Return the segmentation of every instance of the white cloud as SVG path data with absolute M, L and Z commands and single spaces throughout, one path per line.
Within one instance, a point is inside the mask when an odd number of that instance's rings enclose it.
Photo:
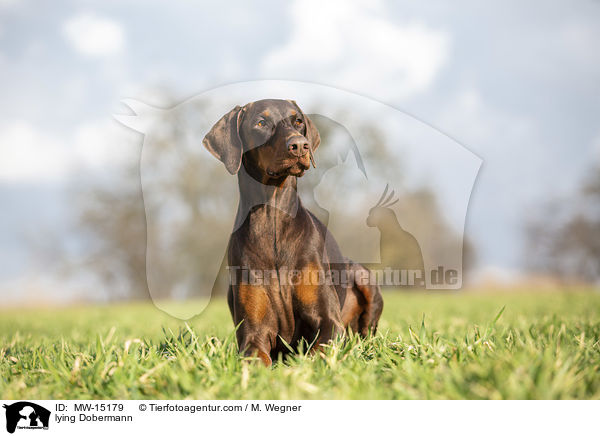
M 52 132 L 40 130 L 28 122 L 19 121 L 3 126 L 0 131 L 0 182 L 19 183 L 42 183 L 63 181 L 75 173 L 101 170 L 136 158 L 135 153 L 139 152 L 135 139 L 135 133 L 124 129 L 115 120 L 107 119 L 83 123 L 73 129 L 73 133 L 59 136 Z
M 18 182 L 35 180 L 40 181 L 60 180 L 65 174 L 69 166 L 69 162 L 66 147 L 50 135 L 39 132 L 27 122 L 19 121 L 0 130 L 0 172 L 0 181 Z
M 65 37 L 75 50 L 86 56 L 95 57 L 102 57 L 117 54 L 123 49 L 125 41 L 124 32 L 120 24 L 113 20 L 103 17 L 96 16 L 92 14 L 82 14 L 73 17 L 64 23 L 62 31 Z
M 88 170 L 98 169 L 107 165 L 111 165 L 136 158 L 135 153 L 139 153 L 139 149 L 134 144 L 139 141 L 135 133 L 125 129 L 114 120 L 108 119 L 99 121 L 90 122 L 80 125 L 75 131 L 73 139 L 74 149 L 73 157 L 76 167 Z M 138 141 L 129 141 L 129 138 L 136 138 Z
M 265 76 L 301 80 L 315 80 L 363 93 L 369 93 L 386 100 L 414 95 L 426 89 L 432 84 L 448 57 L 450 44 L 448 35 L 440 30 L 431 29 L 418 21 L 401 25 L 392 22 L 381 4 L 377 3 L 309 0 L 298 0 L 291 6 L 292 22 L 291 39 L 266 55 L 262 63 L 262 72 Z

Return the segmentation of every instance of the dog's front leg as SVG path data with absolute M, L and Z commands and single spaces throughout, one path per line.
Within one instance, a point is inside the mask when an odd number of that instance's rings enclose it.
M 294 288 L 294 305 L 296 306 L 301 318 L 304 332 L 303 336 L 309 341 L 315 341 L 314 347 L 315 349 L 335 338 L 344 334 L 344 330 L 338 298 L 334 288 L 326 284 L 315 284 L 310 282 L 310 280 L 305 280 L 301 283 L 297 284 Z
M 274 346 L 277 333 L 277 325 L 267 293 L 267 289 L 263 286 L 258 286 L 245 284 L 241 284 L 236 286 L 232 286 L 234 321 L 239 326 L 236 333 L 237 340 L 240 351 L 246 355 L 260 358 L 263 363 L 267 366 L 272 365 L 271 351 Z

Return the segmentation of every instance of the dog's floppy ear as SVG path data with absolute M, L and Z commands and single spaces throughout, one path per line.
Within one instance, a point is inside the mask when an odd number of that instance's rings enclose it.
M 239 132 L 243 110 L 240 106 L 237 106 L 222 117 L 211 129 L 206 135 L 203 140 L 203 145 L 216 157 L 224 164 L 229 173 L 235 174 L 239 171 L 241 164 L 243 149 L 242 142 Z
M 313 152 L 317 149 L 320 144 L 321 140 L 320 135 L 316 127 L 310 118 L 306 115 L 304 115 L 305 122 L 306 128 L 306 135 L 307 139 L 311 142 Z

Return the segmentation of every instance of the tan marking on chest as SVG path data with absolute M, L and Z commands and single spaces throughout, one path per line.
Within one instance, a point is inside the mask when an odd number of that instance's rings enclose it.
M 295 293 L 300 302 L 305 305 L 312 305 L 317 302 L 321 268 L 317 265 L 311 263 L 302 269 L 299 280 L 295 287 Z
M 265 288 L 261 286 L 254 286 L 242 284 L 239 288 L 239 292 L 240 302 L 242 305 L 249 321 L 254 324 L 257 324 L 261 322 L 265 316 L 269 304 L 269 300 Z

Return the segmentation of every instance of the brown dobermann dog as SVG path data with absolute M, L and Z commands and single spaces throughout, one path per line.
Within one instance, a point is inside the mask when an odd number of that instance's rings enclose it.
M 378 286 L 371 283 L 369 269 L 342 257 L 339 248 L 322 223 L 302 205 L 297 192 L 297 179 L 315 163 L 314 154 L 320 143 L 320 136 L 315 126 L 294 101 L 268 99 L 257 101 L 241 107 L 237 106 L 219 120 L 205 137 L 202 144 L 223 163 L 230 174 L 237 174 L 240 194 L 235 226 L 228 245 L 228 261 L 230 276 L 228 303 L 237 331 L 237 339 L 240 350 L 249 356 L 258 356 L 268 367 L 279 353 L 288 353 L 286 343 L 295 348 L 303 338 L 316 347 L 343 333 L 348 328 L 362 335 L 375 332 L 383 307 L 383 302 Z

